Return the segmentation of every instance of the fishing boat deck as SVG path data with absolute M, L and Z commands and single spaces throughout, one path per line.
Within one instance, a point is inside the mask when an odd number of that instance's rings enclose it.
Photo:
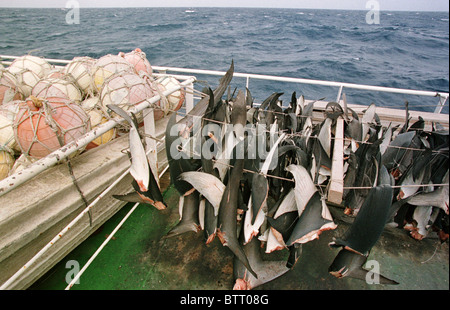
M 160 211 L 152 207 L 141 205 L 137 208 L 83 275 L 78 283 L 70 289 L 81 290 L 103 289 L 110 290 L 228 290 L 233 287 L 233 254 L 216 239 L 209 245 L 205 244 L 203 233 L 187 233 L 172 238 L 162 239 L 179 220 L 178 200 L 180 195 L 171 184 L 168 171 L 160 179 L 164 198 L 170 208 Z M 328 274 L 328 267 L 339 251 L 328 246 L 333 239 L 340 236 L 350 227 L 352 219 L 343 214 L 343 207 L 330 203 L 329 207 L 338 229 L 323 232 L 317 240 L 304 244 L 301 256 L 295 267 L 284 275 L 255 289 L 256 290 L 449 290 L 449 242 L 441 243 L 437 236 L 432 234 L 420 241 L 411 238 L 406 230 L 390 227 L 386 227 L 382 235 L 372 250 L 368 259 L 378 262 L 382 274 L 401 283 L 397 286 L 369 284 L 364 281 L 348 278 L 338 279 Z M 100 228 L 31 287 L 32 290 L 51 289 L 63 289 L 67 287 L 66 277 L 69 271 L 66 265 L 68 261 L 76 261 L 82 267 L 90 257 L 132 207 L 132 204 L 127 204 L 109 221 Z M 405 111 L 386 108 L 377 108 L 383 125 L 404 123 Z M 431 122 L 439 122 L 448 129 L 448 115 L 422 112 L 410 111 L 411 122 L 417 120 L 420 116 L 426 119 L 426 128 L 431 128 Z M 317 101 L 313 115 L 314 121 L 322 121 L 327 101 Z M 286 260 L 289 254 L 287 249 L 266 255 L 261 248 L 264 258 L 271 260 Z M 348 105 L 360 114 L 367 107 L 358 105 Z
M 138 207 L 86 271 L 72 290 L 226 290 L 233 288 L 233 256 L 227 248 L 222 246 L 217 238 L 207 246 L 202 233 L 187 233 L 173 238 L 161 239 L 178 221 L 178 192 L 170 185 L 164 192 L 164 198 L 170 207 L 166 210 L 160 211 L 144 205 Z M 327 270 L 338 251 L 327 246 L 333 237 L 341 235 L 349 226 L 348 221 L 336 217 L 337 229 L 323 232 L 318 239 L 304 245 L 300 258 L 294 268 L 282 276 L 255 289 L 262 290 L 449 290 L 449 250 L 448 243 L 441 244 L 438 239 L 430 238 L 419 241 L 412 239 L 405 230 L 387 227 L 369 256 L 369 260 L 377 260 L 380 265 L 380 271 L 386 276 L 397 281 L 399 285 L 384 285 L 368 284 L 364 281 L 348 278 L 338 279 L 330 275 Z M 110 220 L 60 262 L 29 289 L 36 290 L 64 289 L 67 285 L 66 278 L 71 269 L 66 266 L 67 262 L 77 261 L 82 267 L 133 205 L 127 204 Z M 265 254 L 266 259 L 286 259 L 288 255 L 287 249 L 274 254 Z M 330 205 L 330 211 L 334 214 L 342 214 L 342 209 Z M 163 186 L 168 186 L 168 177 L 164 176 L 161 180 Z
M 149 155 L 153 170 L 161 174 L 160 183 L 168 209 L 160 211 L 144 205 L 139 205 L 100 253 L 72 289 L 231 289 L 233 285 L 233 265 L 231 252 L 217 240 L 207 246 L 202 233 L 186 233 L 180 236 L 166 239 L 161 238 L 179 221 L 178 194 L 169 181 L 164 146 L 162 137 L 169 117 L 155 123 L 152 118 L 145 122 L 145 131 L 151 133 L 155 139 L 145 138 L 150 150 L 158 150 Z M 124 175 L 129 167 L 128 155 L 123 151 L 128 148 L 128 140 L 126 135 L 107 144 L 73 158 L 74 174 L 89 203 L 101 198 L 91 214 L 77 224 L 78 228 L 60 237 L 56 246 L 51 245 L 49 250 L 12 285 L 17 289 L 65 289 L 68 283 L 67 277 L 73 276 L 73 266 L 82 267 L 105 240 L 133 206 L 114 199 L 109 195 L 125 193 L 131 191 L 131 175 Z M 368 258 L 379 262 L 381 274 L 400 282 L 395 286 L 373 285 L 354 279 L 336 279 L 328 273 L 328 267 L 338 252 L 327 245 L 332 239 L 342 234 L 350 224 L 349 219 L 344 216 L 342 206 L 330 202 L 330 209 L 338 225 L 337 229 L 323 232 L 318 239 L 303 245 L 302 254 L 295 268 L 279 278 L 256 289 L 284 290 L 291 289 L 449 289 L 449 255 L 448 242 L 440 244 L 439 239 L 431 237 L 419 241 L 412 239 L 405 230 L 387 227 Z M 1 205 L 13 206 L 0 209 L 0 285 L 15 274 L 31 259 L 86 207 L 75 190 L 66 165 L 54 163 L 36 177 L 0 196 Z M 405 110 L 377 107 L 377 112 L 383 125 L 403 125 L 406 117 Z M 412 123 L 422 117 L 425 121 L 425 130 L 430 130 L 432 122 L 439 122 L 445 129 L 449 128 L 448 114 L 409 111 Z M 317 101 L 314 106 L 313 121 L 318 122 L 324 119 L 324 110 L 328 101 Z M 423 96 L 438 96 L 442 107 L 449 95 L 429 92 L 418 92 Z M 265 256 L 269 259 L 287 259 L 288 252 L 284 250 Z M 102 196 L 108 185 L 119 179 L 112 193 Z M 361 115 L 367 106 L 348 104 L 351 108 Z M 338 101 L 343 87 L 357 87 L 349 84 L 327 83 L 331 86 L 340 86 Z M 306 80 L 285 78 L 285 82 L 306 83 Z M 192 93 L 185 108 L 189 111 L 193 104 Z M 50 201 L 57 202 L 57 208 L 50 208 L 46 205 Z M 67 206 L 63 203 L 68 197 L 72 197 Z M 99 174 L 104 179 L 104 183 L 99 182 Z M 109 124 L 103 124 L 106 131 Z M 52 194 L 52 188 L 59 188 Z

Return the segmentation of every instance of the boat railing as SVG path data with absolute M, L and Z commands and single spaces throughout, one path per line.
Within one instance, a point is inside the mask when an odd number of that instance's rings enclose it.
M 391 93 L 422 96 L 433 97 L 437 97 L 439 101 L 435 108 L 434 113 L 441 113 L 443 108 L 448 101 L 449 93 L 443 92 L 406 89 L 389 87 L 377 86 L 342 82 L 299 78 L 285 77 L 266 75 L 256 74 L 240 73 L 234 72 L 233 77 L 246 78 L 246 87 L 249 88 L 250 81 L 251 79 L 260 80 L 264 80 L 304 84 L 337 87 L 338 91 L 336 102 L 340 102 L 344 88 Z M 226 72 L 222 71 L 204 70 L 173 67 L 165 67 L 155 66 L 152 68 L 164 74 L 168 72 L 176 72 L 183 73 L 208 75 L 223 76 Z
M 63 160 L 123 121 L 121 117 L 111 120 L 97 127 L 95 131 L 91 131 L 72 143 L 58 150 L 22 171 L 20 175 L 15 175 L 14 178 L 9 177 L 0 181 L 0 196 L 1 196 L 28 180 L 50 167 Z M 439 102 L 435 109 L 434 113 L 439 114 L 448 100 L 449 93 L 432 91 L 426 91 L 405 89 L 367 85 L 330 81 L 275 76 L 256 74 L 241 73 L 235 72 L 232 77 L 246 78 L 246 87 L 249 88 L 250 79 L 254 79 L 326 86 L 339 88 L 336 102 L 340 101 L 344 88 L 350 88 L 364 90 L 433 97 L 439 97 Z M 183 81 L 180 86 L 166 91 L 163 95 L 167 96 L 183 87 L 192 91 L 186 91 L 185 112 L 189 112 L 195 104 L 194 89 L 194 83 L 197 79 L 195 75 L 202 75 L 223 76 L 226 72 L 222 71 L 156 66 L 152 66 L 156 76 L 169 75 Z M 160 100 L 160 96 L 157 95 L 141 103 L 129 111 L 136 113 L 148 108 L 152 105 Z M 146 119 L 144 119 L 144 125 L 147 136 L 154 136 L 154 126 L 153 113 L 146 113 Z M 150 138 L 146 138 L 147 148 L 155 150 L 148 155 L 152 166 L 157 162 L 156 153 L 156 141 Z M 63 67 L 71 61 L 69 60 L 45 58 L 48 62 L 56 67 Z M 0 55 L 0 62 L 7 65 L 19 56 Z M 172 73 L 182 73 L 181 75 Z M 151 169 L 155 170 L 154 165 Z
M 371 91 L 400 94 L 433 97 L 438 97 L 438 102 L 435 107 L 434 113 L 441 113 L 449 98 L 449 93 L 445 92 L 418 90 L 380 86 L 334 81 L 320 80 L 277 76 L 258 74 L 241 73 L 235 72 L 232 77 L 246 78 L 246 87 L 249 88 L 250 82 L 251 79 L 258 80 L 264 80 L 313 85 L 335 87 L 339 90 L 337 92 L 336 103 L 341 100 L 344 88 Z M 217 76 L 223 76 L 227 72 L 223 71 L 196 69 L 175 67 L 157 66 L 152 66 L 153 70 L 160 72 L 155 75 L 163 75 L 169 72 L 183 73 L 185 75 L 180 75 L 179 78 L 183 78 L 187 74 Z M 54 64 L 56 66 L 63 66 L 69 63 L 71 60 L 53 59 L 45 59 L 50 63 Z M 7 60 L 2 63 L 9 64 L 18 56 L 0 55 L 0 60 L 5 59 Z M 188 106 L 194 103 L 187 101 L 187 102 Z M 173 73 L 169 74 L 177 78 Z

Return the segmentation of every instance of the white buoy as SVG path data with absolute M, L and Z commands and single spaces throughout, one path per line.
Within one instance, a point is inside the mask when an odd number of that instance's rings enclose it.
M 105 109 L 107 109 L 107 105 L 114 104 L 127 111 L 132 107 L 152 97 L 155 93 L 147 82 L 135 73 L 123 72 L 123 73 L 113 76 L 105 82 L 100 94 L 100 99 Z
M 96 91 L 100 92 L 106 80 L 114 75 L 124 72 L 135 73 L 133 66 L 121 56 L 108 54 L 98 59 L 94 64 L 92 68 L 92 74 L 93 84 Z
M 14 157 L 7 151 L 1 149 L 3 148 L 0 148 L 0 180 L 1 180 L 7 177 L 14 164 Z
M 13 128 L 14 119 L 19 109 L 18 104 L 20 100 L 16 101 L 12 101 L 2 105 L 0 105 L 0 148 L 8 148 L 12 151 L 16 152 L 20 152 L 20 149 L 15 139 Z
M 65 74 L 73 78 L 74 81 L 81 91 L 85 94 L 94 93 L 94 86 L 92 80 L 92 76 L 91 71 L 96 61 L 96 60 L 90 57 L 84 56 L 86 57 L 75 57 L 70 63 L 65 66 L 64 71 Z
M 17 85 L 20 90 L 25 98 L 31 95 L 31 91 L 33 87 L 37 84 L 39 80 L 47 76 L 47 74 L 51 71 L 52 67 L 45 59 L 36 56 L 26 55 L 15 59 L 12 64 L 6 69 L 14 75 L 17 81 Z
M 180 109 L 183 104 L 185 100 L 185 89 L 181 88 L 177 91 L 168 96 L 167 98 L 170 108 L 170 110 L 174 110 L 176 111 Z M 163 85 L 165 89 L 170 89 L 172 88 L 180 85 L 180 83 L 176 78 L 169 76 L 165 76 L 158 78 L 156 82 L 161 85 Z
M 82 99 L 82 94 L 78 87 L 72 82 L 64 79 L 58 78 L 46 78 L 40 80 L 33 88 L 31 94 L 36 97 L 47 99 L 48 98 L 59 98 L 66 99 L 72 101 L 76 103 L 80 103 Z
M 104 109 L 98 96 L 92 96 L 84 100 L 81 104 L 81 106 L 85 112 L 89 115 L 91 127 L 92 131 L 100 125 L 106 123 L 109 119 L 107 111 Z M 95 139 L 86 146 L 86 149 L 90 149 L 108 142 L 115 138 L 116 134 L 116 128 L 112 128 L 112 129 Z
M 17 81 L 14 75 L 10 72 L 2 67 L 0 67 L 0 105 L 3 104 L 10 102 L 10 101 L 22 99 L 22 95 L 19 90 L 17 86 Z

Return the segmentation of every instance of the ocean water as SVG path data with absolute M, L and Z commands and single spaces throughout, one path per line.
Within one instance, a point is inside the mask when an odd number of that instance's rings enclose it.
M 79 24 L 70 24 L 66 22 L 67 9 L 10 9 L 0 8 L 0 54 L 13 55 L 31 54 L 51 58 L 71 59 L 77 56 L 89 56 L 97 58 L 107 54 L 116 54 L 121 51 L 127 52 L 139 47 L 145 52 L 152 65 L 226 71 L 233 59 L 236 72 L 251 73 L 334 81 L 411 89 L 449 92 L 449 12 L 390 12 L 380 11 L 380 24 L 367 24 L 366 11 L 234 8 L 110 8 L 106 9 L 80 8 Z M 336 100 L 338 88 L 298 84 L 250 80 L 250 91 L 257 101 L 262 101 L 273 92 L 285 92 L 281 99 L 288 102 L 293 91 L 310 99 Z M 433 112 L 438 99 L 431 97 L 422 97 L 344 89 L 348 102 L 353 103 L 403 107 L 405 100 L 409 101 L 411 109 Z M 206 77 L 198 76 L 199 80 L 213 88 L 217 85 L 218 77 Z M 231 86 L 244 89 L 245 79 L 234 78 Z M 443 112 L 448 113 L 448 103 Z

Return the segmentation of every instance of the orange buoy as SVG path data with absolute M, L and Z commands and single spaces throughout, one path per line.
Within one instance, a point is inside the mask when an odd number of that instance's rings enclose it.
M 50 98 L 46 100 L 30 96 L 27 100 L 19 104 L 19 110 L 15 118 L 13 126 L 16 141 L 23 153 L 34 158 L 41 158 L 60 148 L 64 145 L 80 137 L 90 130 L 89 117 L 80 106 L 72 101 L 59 98 Z
M 124 52 L 119 53 L 119 56 L 121 56 L 133 66 L 136 72 L 136 73 L 140 74 L 140 72 L 142 72 L 150 76 L 152 75 L 153 71 L 152 67 L 146 56 L 146 55 L 141 49 L 137 48 L 136 49 L 128 53 L 122 53 Z
M 18 100 L 22 99 L 22 96 L 19 90 L 16 85 L 17 83 L 16 79 L 13 74 L 12 74 L 7 70 L 3 68 L 0 68 L 0 105 L 14 100 Z

